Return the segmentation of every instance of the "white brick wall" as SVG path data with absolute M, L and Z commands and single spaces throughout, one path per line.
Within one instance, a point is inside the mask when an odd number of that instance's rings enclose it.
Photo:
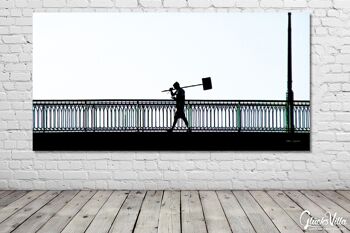
M 350 0 L 186 0 L 32 0 L 1 0 L 0 8 L 0 189 L 309 189 L 350 189 L 350 184 Z M 31 99 L 32 93 L 32 13 L 36 11 L 56 12 L 61 11 L 181 11 L 231 11 L 236 12 L 287 11 L 308 10 L 312 12 L 312 127 L 312 153 L 246 152 L 109 152 L 35 153 L 31 151 L 32 127 Z

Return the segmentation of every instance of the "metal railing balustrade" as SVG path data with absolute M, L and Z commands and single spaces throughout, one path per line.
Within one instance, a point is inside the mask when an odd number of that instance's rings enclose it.
M 176 109 L 175 105 L 175 101 L 171 100 L 33 100 L 33 132 L 94 132 L 101 131 L 124 132 L 137 132 L 164 131 L 171 127 Z M 287 132 L 286 116 L 287 101 L 235 100 L 187 100 L 185 103 L 185 113 L 191 128 L 193 132 L 219 132 L 223 131 L 236 132 Z M 294 128 L 295 132 L 310 132 L 310 101 L 294 101 Z M 175 130 L 182 131 L 186 130 L 184 122 L 180 119 Z

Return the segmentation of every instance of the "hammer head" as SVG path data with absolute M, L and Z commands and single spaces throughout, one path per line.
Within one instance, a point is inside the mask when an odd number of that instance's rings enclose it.
M 212 89 L 212 85 L 211 78 L 209 77 L 205 77 L 207 78 L 202 78 L 203 90 L 207 90 Z

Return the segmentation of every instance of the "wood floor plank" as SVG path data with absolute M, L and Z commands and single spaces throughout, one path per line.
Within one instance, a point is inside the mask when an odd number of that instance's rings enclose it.
M 182 229 L 182 233 L 207 233 L 203 211 L 202 206 L 200 200 L 198 191 L 181 191 L 181 213 Z
M 131 191 L 121 208 L 114 222 L 110 231 L 110 233 L 130 233 L 133 231 L 142 203 L 146 193 L 145 191 Z
M 79 191 L 63 191 L 63 192 L 53 199 L 42 208 L 25 221 L 25 222 L 12 232 L 15 233 L 33 233 L 35 232 L 43 225 L 57 212 L 73 198 L 78 192 Z
M 0 199 L 1 199 L 14 192 L 13 190 L 8 190 L 6 191 L 2 191 L 0 194 Z
M 46 193 L 43 191 L 31 191 L 19 199 L 13 202 L 0 210 L 0 223 L 2 222 L 19 210 L 37 198 L 44 193 Z
M 29 192 L 27 191 L 16 191 L 14 192 L 13 192 L 0 199 L 0 209 L 1 209 L 6 206 L 10 204 L 23 196 L 27 193 Z
M 83 233 L 88 227 L 100 209 L 110 196 L 112 193 L 112 191 L 98 191 L 85 205 L 76 215 L 63 230 L 62 233 Z
M 88 201 L 89 201 L 96 192 L 97 191 L 81 191 L 69 202 L 50 219 L 42 228 L 37 231 L 37 233 L 58 233 L 62 231 L 71 220 L 86 203 Z
M 200 199 L 202 204 L 206 225 L 207 225 L 208 233 L 231 233 L 231 230 L 229 224 L 227 220 L 224 212 L 218 199 L 217 195 L 215 191 L 200 191 Z
M 348 212 L 338 205 L 330 200 L 319 192 L 317 191 L 301 191 L 301 192 L 318 205 L 325 210 L 330 212 L 333 216 L 336 212 L 338 217 L 342 217 L 346 219 L 350 219 L 350 215 L 349 212 Z M 350 223 L 343 225 L 346 229 L 350 230 Z M 340 228 L 342 229 L 343 228 L 339 225 Z
M 304 210 L 284 193 L 281 191 L 267 191 L 268 195 L 270 195 L 271 198 L 292 218 L 296 224 L 298 224 L 301 229 L 304 229 L 305 224 L 301 224 L 306 223 L 307 219 L 311 216 L 307 214 L 303 214 L 302 216 L 301 223 L 300 221 L 301 214 L 302 214 Z M 318 233 L 325 233 L 327 232 L 323 229 L 319 230 L 317 230 Z M 315 233 L 316 231 L 314 230 L 305 230 L 305 232 Z
M 145 233 L 143 232 L 152 233 L 157 233 L 158 229 L 158 224 L 162 199 L 163 195 L 163 191 L 148 191 L 143 202 L 139 216 L 133 233 Z
M 347 211 L 350 212 L 350 200 L 345 197 L 342 195 L 334 191 L 320 191 L 322 194 L 332 201 L 340 206 Z
M 302 230 L 288 215 L 267 193 L 263 191 L 250 191 L 251 194 L 258 203 L 273 222 L 278 229 L 281 233 L 300 233 L 304 232 Z
M 93 220 L 88 228 L 85 233 L 108 233 L 112 225 L 114 220 L 118 213 L 121 207 L 129 193 L 125 191 L 114 191 L 109 198 L 102 207 Z
M 233 191 L 234 194 L 240 204 L 248 217 L 254 228 L 257 233 L 277 233 L 279 232 L 273 223 L 264 211 L 250 194 L 248 191 Z
M 217 191 L 218 197 L 226 216 L 231 228 L 233 233 L 255 233 L 255 231 L 248 218 L 235 197 L 231 191 Z
M 317 205 L 312 201 L 300 192 L 298 191 L 285 191 L 284 193 L 289 197 L 303 209 L 309 211 L 311 216 L 315 218 L 322 219 L 320 218 L 325 217 L 326 211 Z M 329 225 L 325 228 L 327 232 L 341 233 L 339 232 L 341 232 L 338 227 Z M 308 229 L 312 230 L 311 228 Z
M 12 231 L 15 229 L 33 214 L 36 212 L 58 195 L 59 195 L 60 191 L 47 191 L 47 192 L 41 195 L 37 198 L 8 218 L 0 224 L 0 233 L 7 233 Z
M 350 191 L 341 190 L 337 190 L 336 192 L 342 195 L 349 200 L 350 200 Z
M 181 232 L 180 207 L 180 192 L 178 191 L 164 191 L 161 207 L 160 212 L 159 221 L 158 232 L 161 233 L 179 233 Z

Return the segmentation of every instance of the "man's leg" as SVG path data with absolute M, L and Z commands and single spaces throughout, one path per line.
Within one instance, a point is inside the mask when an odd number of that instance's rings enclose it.
M 185 123 L 185 124 L 188 129 L 189 125 L 188 127 L 188 122 L 186 116 L 183 116 L 182 118 Z
M 173 124 L 171 129 L 174 129 L 179 118 L 175 115 Z
M 189 127 L 189 125 L 186 117 L 184 113 L 181 117 L 185 123 L 186 127 L 188 128 L 188 132 L 192 131 L 191 130 Z
M 179 117 L 178 118 L 177 114 L 175 114 L 174 119 L 174 121 L 172 126 L 169 130 L 168 128 L 168 132 L 172 132 L 175 127 Z

